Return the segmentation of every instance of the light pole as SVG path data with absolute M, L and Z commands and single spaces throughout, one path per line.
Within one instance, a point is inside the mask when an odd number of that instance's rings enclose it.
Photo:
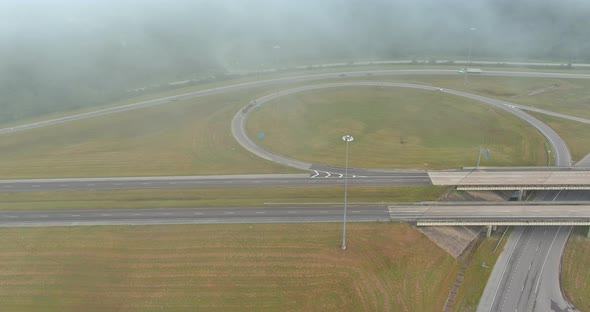
M 467 82 L 467 76 L 469 68 L 470 62 L 470 56 L 471 54 L 473 37 L 472 32 L 477 30 L 476 28 L 472 27 L 470 28 L 469 29 L 469 46 L 467 59 L 467 63 L 464 74 L 464 83 L 466 86 Z
M 278 71 L 279 54 L 280 48 L 281 47 L 277 44 L 275 44 L 273 47 L 274 56 L 275 60 L 275 66 Z
M 341 138 L 346 142 L 345 164 L 345 178 L 344 199 L 344 206 L 343 225 L 343 229 L 342 248 L 344 251 L 347 247 L 346 246 L 346 230 L 347 208 L 347 195 L 348 163 L 348 148 L 349 142 L 353 142 L 353 137 L 350 135 L 346 135 Z

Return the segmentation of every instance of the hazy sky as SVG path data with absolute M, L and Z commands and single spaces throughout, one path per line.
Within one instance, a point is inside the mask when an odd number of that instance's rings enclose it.
M 178 49 L 186 49 L 187 41 L 193 41 L 205 58 L 213 56 L 223 62 L 229 62 L 233 58 L 256 59 L 256 54 L 272 54 L 276 43 L 290 51 L 283 56 L 308 57 L 325 52 L 346 55 L 364 54 L 372 51 L 380 56 L 383 50 L 398 50 L 403 54 L 404 46 L 413 53 L 428 55 L 449 54 L 450 50 L 465 50 L 469 35 L 473 35 L 477 46 L 491 53 L 510 50 L 517 54 L 532 47 L 537 48 L 543 41 L 534 22 L 522 20 L 522 10 L 536 15 L 539 8 L 553 14 L 545 17 L 550 31 L 573 28 L 565 24 L 574 23 L 580 18 L 587 18 L 590 1 L 582 0 L 549 1 L 539 0 L 388 0 L 178 0 L 174 1 L 156 0 L 3 0 L 0 5 L 0 33 L 6 45 L 17 45 L 26 40 L 55 48 L 63 41 L 74 48 L 109 49 L 116 43 L 122 47 L 159 49 L 161 44 L 182 44 Z M 473 34 L 466 31 L 472 26 L 479 30 Z M 400 47 L 390 47 L 398 42 Z
M 550 60 L 564 63 L 569 61 L 590 62 L 590 0 L 269 0 L 0 0 L 0 108 L 4 112 L 34 110 L 43 102 L 44 108 L 51 106 L 76 107 L 105 102 L 124 95 L 124 90 L 150 84 L 218 75 L 229 71 L 258 69 L 299 64 L 376 59 L 448 58 L 464 59 L 472 42 L 474 59 Z

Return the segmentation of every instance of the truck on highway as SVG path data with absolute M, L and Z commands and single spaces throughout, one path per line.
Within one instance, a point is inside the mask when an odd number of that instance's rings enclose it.
M 479 74 L 483 72 L 481 69 L 477 68 L 463 68 L 458 71 L 458 72 L 462 74 L 466 74 L 464 73 L 471 74 Z

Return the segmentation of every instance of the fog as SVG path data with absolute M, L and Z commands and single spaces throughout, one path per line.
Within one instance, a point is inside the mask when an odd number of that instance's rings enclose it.
M 563 63 L 590 62 L 590 1 L 584 0 L 407 0 L 178 0 L 174 1 L 156 0 L 2 0 L 0 7 L 0 123 L 52 112 L 106 103 L 134 95 L 134 89 L 176 81 L 204 79 L 230 73 L 316 63 L 393 59 L 440 59 L 465 60 L 469 45 L 473 44 L 472 59 L 549 61 Z

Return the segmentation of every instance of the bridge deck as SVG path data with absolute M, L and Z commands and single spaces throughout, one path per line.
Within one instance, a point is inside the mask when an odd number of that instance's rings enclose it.
M 577 171 L 567 171 L 557 170 L 553 171 L 541 170 L 513 171 L 491 171 L 474 170 L 470 171 L 429 171 L 428 173 L 433 185 L 456 186 L 460 190 L 568 190 L 590 190 L 590 171 L 585 170 Z
M 425 203 L 415 204 L 401 204 L 388 206 L 391 221 L 392 220 L 415 222 L 419 224 L 431 224 L 462 225 L 509 225 L 509 223 L 530 225 L 540 223 L 558 225 L 573 225 L 572 222 L 576 222 L 580 225 L 590 225 L 590 203 L 586 202 L 581 204 L 572 202 L 544 204 L 526 204 L 514 202 L 493 204 L 488 203 L 471 203 L 442 204 L 442 205 Z

